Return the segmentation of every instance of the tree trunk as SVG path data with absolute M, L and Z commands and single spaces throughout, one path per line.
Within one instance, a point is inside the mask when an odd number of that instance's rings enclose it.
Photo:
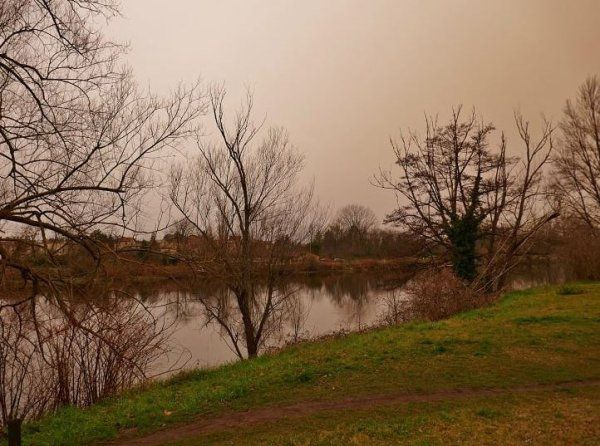
M 21 427 L 22 419 L 11 419 L 13 420 L 8 420 L 7 425 L 8 446 L 21 446 Z
M 248 357 L 253 358 L 258 355 L 258 341 L 256 338 L 256 328 L 252 319 L 248 290 L 243 290 L 237 295 L 239 309 L 242 316 L 242 320 L 244 327 L 244 332 Z
M 258 346 L 256 340 L 253 338 L 251 338 L 246 340 L 248 358 L 254 358 L 258 356 Z
M 463 217 L 453 223 L 448 234 L 452 248 L 452 261 L 454 270 L 458 277 L 471 283 L 477 274 L 476 249 L 477 241 L 479 237 L 479 230 L 478 223 L 473 217 Z

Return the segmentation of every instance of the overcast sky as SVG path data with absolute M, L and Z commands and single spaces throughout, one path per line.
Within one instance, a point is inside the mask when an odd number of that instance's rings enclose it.
M 537 125 L 542 114 L 558 120 L 566 98 L 574 95 L 579 84 L 589 75 L 600 73 L 600 0 L 500 0 L 496 1 L 436 0 L 122 0 L 124 17 L 111 23 L 109 35 L 132 44 L 128 60 L 141 83 L 161 92 L 181 81 L 192 81 L 200 76 L 205 82 L 224 81 L 236 103 L 246 84 L 254 89 L 258 119 L 266 114 L 268 123 L 287 127 L 295 145 L 307 155 L 306 178 L 313 179 L 320 199 L 336 208 L 352 202 L 369 206 L 381 217 L 393 208 L 394 197 L 370 185 L 370 178 L 380 166 L 389 167 L 392 161 L 388 139 L 402 128 L 422 128 L 424 112 L 446 116 L 457 103 L 476 108 L 485 118 L 511 134 L 513 110 L 518 109 Z

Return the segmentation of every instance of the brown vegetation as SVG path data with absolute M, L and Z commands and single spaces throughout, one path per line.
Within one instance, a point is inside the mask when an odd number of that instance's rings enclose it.
M 382 302 L 383 309 L 380 314 L 380 322 L 386 325 L 393 325 L 403 322 L 414 320 L 425 320 L 434 321 L 443 319 L 460 312 L 477 308 L 490 303 L 495 299 L 493 294 L 487 295 L 475 290 L 462 280 L 449 268 L 436 268 L 423 271 L 408 281 L 401 291 L 396 290 L 389 292 Z
M 145 380 L 150 369 L 163 358 L 167 351 L 170 326 L 158 320 L 141 304 L 134 300 L 114 296 L 99 306 L 88 303 L 73 303 L 67 317 L 48 301 L 33 304 L 30 300 L 0 312 L 0 426 L 14 419 L 35 418 L 44 412 L 65 405 L 88 406 L 109 395 L 113 395 Z M 76 321 L 68 316 L 77 314 Z

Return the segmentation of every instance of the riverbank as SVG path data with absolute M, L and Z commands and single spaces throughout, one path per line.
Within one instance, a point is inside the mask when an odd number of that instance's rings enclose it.
M 191 264 L 182 261 L 174 264 L 167 264 L 109 257 L 102 265 L 95 275 L 82 276 L 82 283 L 91 277 L 111 283 L 119 284 L 116 288 L 156 285 L 168 288 L 179 287 L 198 281 L 213 281 L 214 277 L 208 272 L 204 272 Z M 315 256 L 280 266 L 287 279 L 302 279 L 314 276 L 342 275 L 355 274 L 374 274 L 383 278 L 389 276 L 395 279 L 409 277 L 419 268 L 426 264 L 426 261 L 410 257 L 387 259 L 338 259 L 320 258 Z M 31 294 L 29 288 L 25 288 L 22 278 L 15 270 L 8 270 L 0 287 L 0 293 L 13 296 L 24 296 Z M 41 266 L 34 270 L 42 277 L 56 275 L 53 268 Z
M 340 259 L 320 258 L 316 256 L 306 257 L 280 267 L 287 277 L 298 277 L 312 275 L 344 274 L 367 273 L 381 274 L 402 272 L 408 274 L 424 262 L 414 258 L 374 259 L 365 258 L 357 259 Z M 107 277 L 117 280 L 138 283 L 160 282 L 173 279 L 183 281 L 193 279 L 211 279 L 210 274 L 203 272 L 184 262 L 169 265 L 122 260 L 105 265 L 105 270 Z
M 52 416 L 24 425 L 25 444 L 85 445 L 114 440 L 115 444 L 236 444 L 322 444 L 326 445 L 411 443 L 518 444 L 531 440 L 535 443 L 592 444 L 599 439 L 600 388 L 600 283 L 570 287 L 548 287 L 510 293 L 492 306 L 433 323 L 412 323 L 316 342 L 306 342 L 254 360 L 183 374 L 169 381 L 134 390 L 87 409 L 65 408 Z

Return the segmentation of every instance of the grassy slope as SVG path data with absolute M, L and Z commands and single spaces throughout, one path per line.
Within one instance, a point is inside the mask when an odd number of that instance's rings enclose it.
M 423 392 L 456 388 L 507 387 L 526 384 L 600 378 L 600 284 L 583 285 L 584 294 L 566 296 L 558 295 L 556 287 L 510 293 L 492 307 L 470 312 L 436 323 L 413 323 L 330 340 L 293 346 L 278 354 L 206 371 L 199 371 L 109 400 L 84 411 L 66 407 L 53 416 L 25 426 L 25 444 L 78 445 L 113 438 L 124 428 L 141 434 L 176 423 L 188 421 L 199 415 L 208 417 L 229 411 L 315 399 L 333 399 L 355 395 L 394 392 Z M 569 392 L 542 391 L 522 396 L 502 395 L 452 403 L 423 403 L 384 408 L 368 412 L 329 412 L 302 419 L 257 426 L 240 432 L 226 432 L 181 444 L 299 444 L 389 444 L 399 440 L 426 444 L 447 438 L 461 444 L 467 431 L 474 443 L 484 442 L 487 434 L 504 432 L 506 443 L 515 442 L 542 432 L 551 418 L 553 428 L 565 427 L 565 442 L 573 435 L 583 442 L 599 433 L 584 428 L 598 411 L 598 389 L 577 388 Z M 548 442 L 558 435 L 547 429 Z
M 549 391 L 537 391 L 525 394 L 488 397 L 476 397 L 466 400 L 429 403 L 413 403 L 367 410 L 322 412 L 302 419 L 286 420 L 254 426 L 248 429 L 227 431 L 174 443 L 170 446 L 227 445 L 235 446 L 262 445 L 309 446 L 345 446 L 350 445 L 373 446 L 406 445 L 520 445 L 528 444 L 565 445 L 598 445 L 600 438 L 600 389 L 597 385 L 589 388 L 566 388 Z

